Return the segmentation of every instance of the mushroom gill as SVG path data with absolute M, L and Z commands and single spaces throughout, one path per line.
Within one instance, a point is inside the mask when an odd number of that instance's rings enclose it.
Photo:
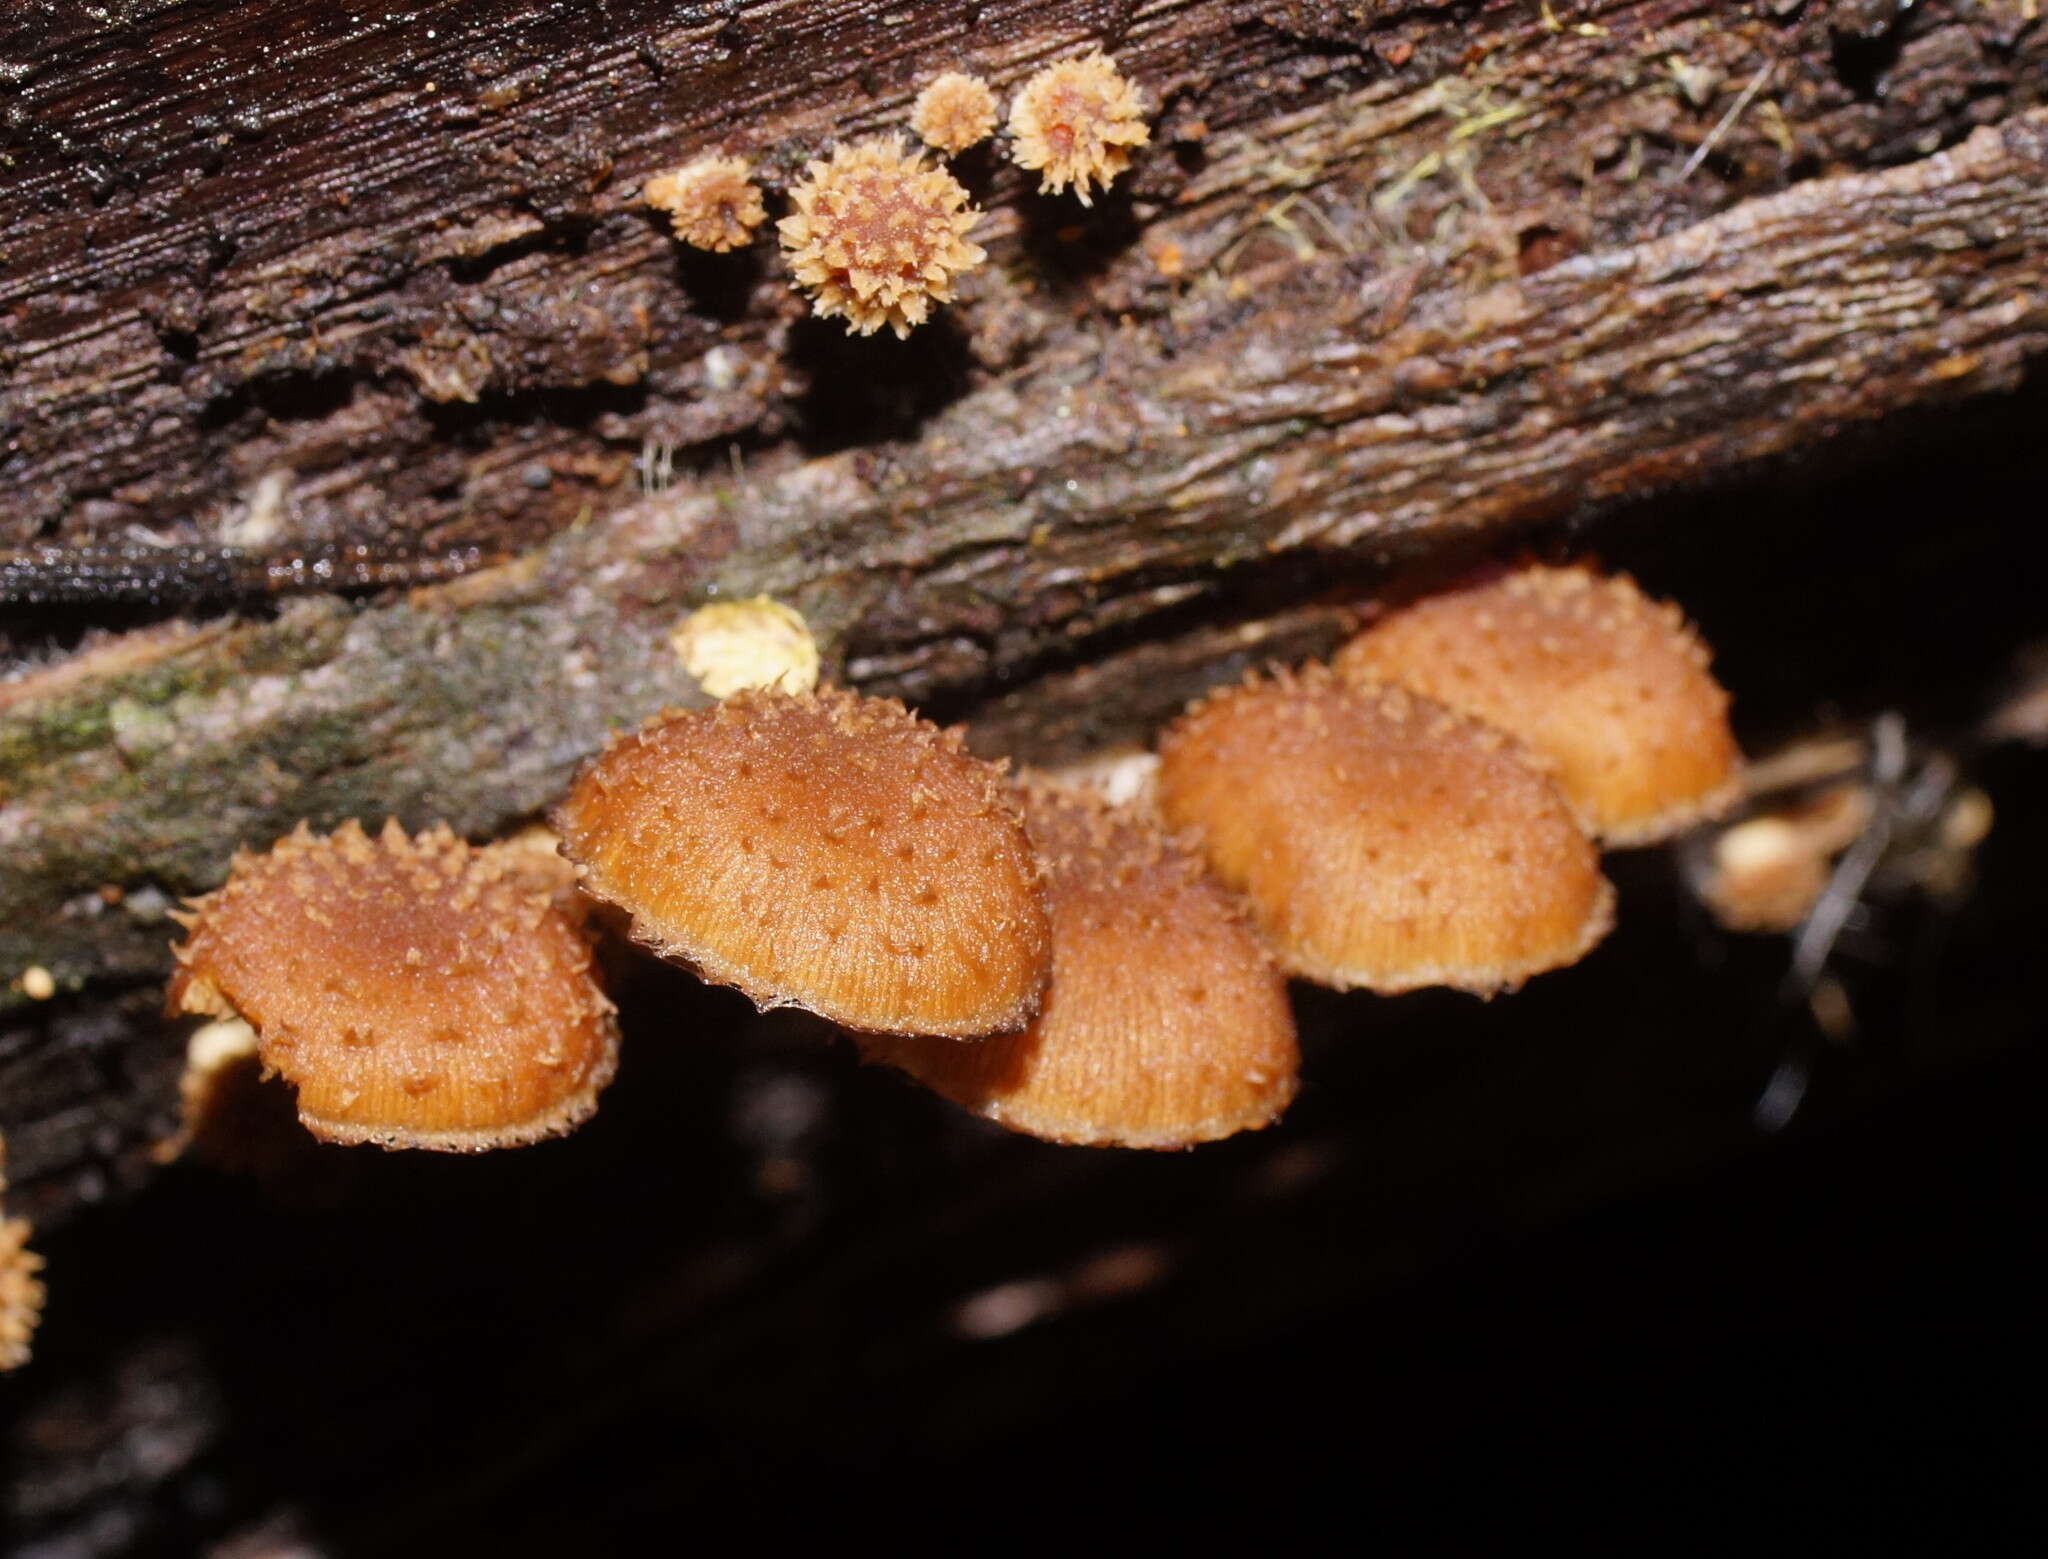
M 439 825 L 412 839 L 392 821 L 374 839 L 351 821 L 324 839 L 301 827 L 262 854 L 238 854 L 223 888 L 195 902 L 168 995 L 171 1011 L 244 1019 L 257 1031 L 260 1060 L 295 1087 L 301 1123 L 322 1140 L 462 1152 L 524 1144 L 569 1131 L 590 1115 L 616 1064 L 617 1033 L 612 1010 L 593 975 L 591 947 L 548 872 L 515 851 L 475 849 Z
M 1265 1126 L 1278 1118 L 1296 1091 L 1299 1058 L 1285 984 L 1232 900 L 1155 823 L 1089 795 L 1034 781 L 1020 787 L 1027 825 L 1044 869 L 1052 935 L 1053 976 L 1038 1021 L 1021 1033 L 968 1044 L 882 1035 L 860 1041 L 865 1056 L 893 1064 L 949 1100 L 1018 1132 L 1069 1144 L 1159 1149 L 1180 1148 Z
M 1728 696 L 1708 671 L 1709 652 L 1675 607 L 1648 599 L 1627 576 L 1603 577 L 1590 568 L 1525 565 L 1506 574 L 1423 598 L 1388 615 L 1341 649 L 1332 662 L 1346 678 L 1397 683 L 1512 732 L 1552 769 L 1561 791 L 1591 831 L 1612 846 L 1654 843 L 1725 809 L 1737 796 L 1740 754 L 1727 720 Z
M 1168 825 L 1195 833 L 1214 873 L 1247 898 L 1256 922 L 1289 971 L 1325 985 L 1393 993 L 1436 984 L 1487 994 L 1579 959 L 1611 926 L 1612 890 L 1599 873 L 1596 852 L 1552 785 L 1508 735 L 1400 688 L 1348 686 L 1320 665 L 1224 689 L 1191 707 L 1161 738 L 1157 801 Z
M 999 767 L 969 755 L 958 736 L 914 717 L 900 704 L 827 688 L 810 695 L 745 690 L 710 709 L 668 711 L 614 742 L 585 768 L 554 815 L 565 853 L 582 867 L 585 889 L 628 912 L 637 938 L 714 982 L 737 987 L 763 1006 L 797 1004 L 852 1029 L 965 1037 L 1018 1029 L 1035 1017 L 1050 965 L 1049 935 L 1037 865 Z

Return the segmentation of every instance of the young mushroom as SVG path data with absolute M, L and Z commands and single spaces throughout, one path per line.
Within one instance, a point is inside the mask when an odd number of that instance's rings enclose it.
M 581 865 L 586 890 L 630 913 L 636 938 L 717 983 L 735 986 L 763 1006 L 797 1004 L 852 1029 L 965 1037 L 1019 1029 L 1036 1015 L 1050 965 L 1050 937 L 1037 865 L 999 767 L 969 755 L 958 737 L 914 717 L 899 704 L 827 688 L 806 696 L 749 689 L 708 710 L 670 710 L 612 744 L 585 768 L 554 815 L 565 855 Z
M 374 838 L 352 821 L 324 839 L 301 827 L 263 854 L 238 854 L 223 888 L 195 902 L 169 991 L 170 1011 L 246 1020 L 256 1030 L 259 1058 L 296 1088 L 300 1122 L 325 1141 L 464 1152 L 524 1144 L 569 1131 L 589 1116 L 615 1068 L 618 1038 L 612 1008 L 594 979 L 591 948 L 553 873 L 526 852 L 475 849 L 439 825 L 412 839 L 392 821 Z
M 30 1342 L 39 1321 L 45 1297 L 44 1287 L 37 1276 L 43 1266 L 42 1258 L 26 1248 L 31 1229 L 25 1220 L 9 1220 L 0 1214 L 0 1373 L 25 1365 L 30 1356 Z M 4 1139 L 0 1139 L 0 1194 L 6 1190 Z
M 706 156 L 648 179 L 642 190 L 643 203 L 668 213 L 675 237 L 687 245 L 712 252 L 725 252 L 746 245 L 767 214 L 760 189 L 752 181 L 752 169 L 741 157 Z
M 1045 871 L 1052 936 L 1053 977 L 1039 1019 L 1022 1033 L 968 1044 L 884 1035 L 860 1041 L 865 1056 L 896 1065 L 943 1097 L 1016 1131 L 1064 1144 L 1177 1149 L 1265 1126 L 1278 1118 L 1296 1091 L 1299 1056 L 1284 982 L 1230 898 L 1152 822 L 1089 795 L 1035 782 L 1020 787 L 1027 825 Z
M 1737 795 L 1740 754 L 1727 720 L 1728 695 L 1708 672 L 1708 651 L 1674 606 L 1649 600 L 1627 576 L 1605 577 L 1582 565 L 1563 568 L 1529 565 L 1491 579 L 1430 596 L 1395 611 L 1342 648 L 1332 662 L 1347 679 L 1395 682 L 1512 732 L 1551 767 L 1560 788 L 1587 827 L 1610 846 L 1660 841 L 1722 811 Z
M 1040 192 L 1057 194 L 1070 186 L 1084 207 L 1091 204 L 1090 185 L 1105 189 L 1129 164 L 1129 150 L 1150 140 L 1139 95 L 1107 56 L 1099 52 L 1085 57 L 1057 62 L 1032 76 L 1013 99 L 1008 124 L 1014 161 L 1021 167 L 1041 173 Z
M 836 148 L 828 160 L 814 160 L 789 195 L 796 210 L 778 223 L 778 232 L 796 282 L 811 295 L 815 314 L 846 319 L 849 331 L 867 336 L 887 325 L 901 339 L 928 317 L 933 305 L 952 300 L 954 279 L 984 261 L 986 252 L 965 238 L 980 216 L 956 179 L 886 136 Z
M 957 154 L 991 136 L 997 123 L 997 106 L 993 92 L 982 78 L 951 70 L 934 78 L 921 90 L 912 108 L 911 128 L 928 145 L 946 154 Z
M 1549 781 L 1506 734 L 1399 688 L 1353 688 L 1319 665 L 1223 690 L 1194 705 L 1161 738 L 1157 801 L 1168 825 L 1197 834 L 1212 869 L 1226 886 L 1245 894 L 1257 923 L 1289 971 L 1325 985 L 1393 993 L 1436 984 L 1487 994 L 1578 960 L 1611 926 L 1612 890 L 1599 873 L 1596 852 Z

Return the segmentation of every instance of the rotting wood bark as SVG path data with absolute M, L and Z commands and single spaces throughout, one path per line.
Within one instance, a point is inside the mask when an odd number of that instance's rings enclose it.
M 0 29 L 0 438 L 0 545 L 254 542 L 288 551 L 342 542 L 396 554 L 523 546 L 617 500 L 644 439 L 675 447 L 693 469 L 796 435 L 813 446 L 903 430 L 936 394 L 998 379 L 1084 322 L 1169 319 L 1176 292 L 1343 231 L 1382 270 L 1510 272 L 1633 244 L 1804 177 L 1906 161 L 2043 101 L 2048 39 L 2023 0 L 1928 0 L 1876 26 L 1865 8 L 1611 0 L 1595 4 L 1378 5 L 941 0 L 902 13 L 856 1 L 680 7 L 639 0 L 584 7 L 527 0 L 446 0 L 395 12 L 292 0 L 197 6 L 136 0 L 107 10 L 54 7 Z M 1113 201 L 1086 219 L 983 153 L 962 165 L 990 213 L 978 236 L 994 257 L 891 405 L 842 393 L 883 361 L 803 322 L 774 255 L 680 256 L 635 193 L 654 170 L 715 144 L 751 154 L 778 188 L 835 137 L 899 128 L 916 87 L 937 69 L 969 62 L 1006 91 L 1050 56 L 1106 44 L 1159 105 L 1156 142 Z

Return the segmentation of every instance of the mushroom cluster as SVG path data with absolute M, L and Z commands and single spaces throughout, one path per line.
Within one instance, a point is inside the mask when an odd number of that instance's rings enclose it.
M 43 1265 L 42 1259 L 26 1247 L 31 1231 L 26 1221 L 4 1217 L 4 1206 L 0 1206 L 0 1373 L 14 1369 L 29 1361 L 31 1339 L 39 1321 L 45 1296 L 43 1285 L 37 1276 Z M 0 1139 L 0 1197 L 6 1191 L 4 1139 Z
M 1614 901 L 1595 842 L 1663 837 L 1726 804 L 1739 758 L 1701 644 L 1675 610 L 1646 600 L 1627 578 L 1529 566 L 1385 613 L 1326 664 L 1258 673 L 1195 702 L 1159 736 L 1149 785 L 1113 802 L 1091 786 L 1008 774 L 897 702 L 789 680 L 788 609 L 749 602 L 747 622 L 698 624 L 706 636 L 744 629 L 745 651 L 705 657 L 735 689 L 709 708 L 664 710 L 586 762 L 554 814 L 546 851 L 514 841 L 475 850 L 445 830 L 293 834 L 262 856 L 239 856 L 223 889 L 196 902 L 170 994 L 173 1010 L 248 1021 L 262 1062 L 297 1087 L 301 1120 L 326 1140 L 462 1150 L 521 1143 L 567 1130 L 589 1114 L 614 1065 L 617 1031 L 592 974 L 585 905 L 603 904 L 644 948 L 769 1007 L 803 1006 L 856 1035 L 861 1052 L 1007 1128 L 1061 1143 L 1176 1149 L 1269 1124 L 1294 1097 L 1299 1063 L 1285 977 L 1391 994 L 1437 985 L 1488 996 L 1580 959 L 1612 926 Z M 767 626 L 782 651 L 758 654 L 750 634 Z
M 968 237 L 980 215 L 957 180 L 890 136 L 837 145 L 828 157 L 812 160 L 788 193 L 793 210 L 776 225 L 793 282 L 810 297 L 817 316 L 844 319 L 850 332 L 866 335 L 887 327 L 901 338 L 952 297 L 956 281 L 987 257 Z M 1055 194 L 1070 189 L 1084 206 L 1129 166 L 1130 151 L 1149 139 L 1141 96 L 1106 55 L 1097 53 L 1048 65 L 1023 83 L 1012 102 L 1008 122 L 1012 158 L 1022 168 L 1040 173 L 1040 191 Z M 713 153 L 652 176 L 641 186 L 641 203 L 668 214 L 677 241 L 712 253 L 745 246 L 767 215 L 762 191 L 744 158 Z M 910 128 L 926 146 L 945 156 L 958 156 L 995 133 L 1000 106 L 988 82 L 965 72 L 947 70 L 926 83 L 911 108 Z

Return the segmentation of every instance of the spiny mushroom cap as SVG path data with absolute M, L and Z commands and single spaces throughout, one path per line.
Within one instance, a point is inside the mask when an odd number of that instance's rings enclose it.
M 960 72 L 946 72 L 932 79 L 919 94 L 912 108 L 911 127 L 923 141 L 942 152 L 956 154 L 992 135 L 997 121 L 997 105 L 991 89 L 981 78 Z
M 811 293 L 816 314 L 847 319 L 849 330 L 866 336 L 886 325 L 902 338 L 928 317 L 932 305 L 952 299 L 954 278 L 982 262 L 986 252 L 965 238 L 979 217 L 961 186 L 946 171 L 928 166 L 921 157 L 886 136 L 836 148 L 828 161 L 812 161 L 790 196 L 796 210 L 777 225 L 796 282 Z
M 766 690 L 745 691 L 708 710 L 671 710 L 613 744 L 586 767 L 555 815 L 565 853 L 583 866 L 585 889 L 631 913 L 636 937 L 715 982 L 736 986 L 762 1005 L 797 1004 L 854 1029 L 967 1037 L 1021 1028 L 1036 1014 L 1050 966 L 1050 941 L 1037 865 L 999 767 L 969 755 L 958 736 L 911 716 L 900 704 L 827 688 L 803 697 Z
M 1061 1143 L 1160 1149 L 1183 1147 L 1264 1126 L 1278 1117 L 1296 1092 L 1299 1057 L 1284 981 L 1230 898 L 1154 824 L 1095 798 L 1037 782 L 1022 787 L 1028 830 L 1046 872 L 1054 972 L 1039 1019 L 1023 1033 L 968 1044 L 884 1035 L 861 1042 L 867 1056 L 897 1065 L 940 1095 L 1013 1130 Z
M 1674 606 L 1649 600 L 1626 575 L 1606 578 L 1587 567 L 1526 566 L 1499 578 L 1425 598 L 1393 613 L 1346 645 L 1332 662 L 1346 677 L 1399 683 L 1513 733 L 1552 768 L 1561 790 L 1589 829 L 1611 845 L 1643 844 L 1667 837 L 1725 808 L 1735 798 L 1740 755 L 1727 719 L 1728 695 L 1708 672 L 1708 651 Z
M 43 1268 L 43 1259 L 25 1247 L 31 1231 L 26 1221 L 0 1218 L 0 1373 L 19 1367 L 30 1358 L 29 1344 L 38 1323 L 45 1297 L 44 1287 L 35 1275 Z M 4 1142 L 0 1142 L 0 1193 L 6 1189 Z
M 1352 688 L 1317 666 L 1226 690 L 1192 707 L 1162 737 L 1158 803 L 1169 826 L 1195 831 L 1218 878 L 1246 895 L 1256 921 L 1289 970 L 1319 983 L 1392 993 L 1436 984 L 1485 994 L 1577 960 L 1611 925 L 1612 890 L 1599 873 L 1596 852 L 1549 781 L 1505 734 L 1399 688 Z
M 1107 56 L 1098 52 L 1087 57 L 1057 62 L 1031 77 L 1013 100 L 1008 122 L 1013 158 L 1020 167 L 1041 172 L 1041 192 L 1058 193 L 1071 185 L 1083 205 L 1091 204 L 1090 183 L 1105 189 L 1129 164 L 1129 149 L 1150 140 L 1139 95 Z
M 688 245 L 714 252 L 723 252 L 746 245 L 767 214 L 760 190 L 751 180 L 751 167 L 738 157 L 707 156 L 647 180 L 641 195 L 646 204 L 669 213 L 675 237 Z
M 471 1152 L 521 1144 L 568 1131 L 590 1115 L 616 1064 L 617 1034 L 612 1008 L 594 979 L 590 946 L 536 864 L 512 850 L 475 850 L 440 825 L 411 840 L 393 821 L 374 840 L 352 821 L 324 839 L 303 826 L 262 854 L 238 854 L 223 888 L 196 902 L 169 995 L 171 1010 L 245 1019 L 258 1031 L 261 1060 L 296 1087 L 301 1122 L 323 1140 Z
M 44 1265 L 41 1258 L 25 1247 L 31 1231 L 26 1221 L 0 1219 L 0 1371 L 8 1371 L 26 1363 L 30 1356 L 30 1342 L 39 1320 L 46 1293 L 36 1275 Z

